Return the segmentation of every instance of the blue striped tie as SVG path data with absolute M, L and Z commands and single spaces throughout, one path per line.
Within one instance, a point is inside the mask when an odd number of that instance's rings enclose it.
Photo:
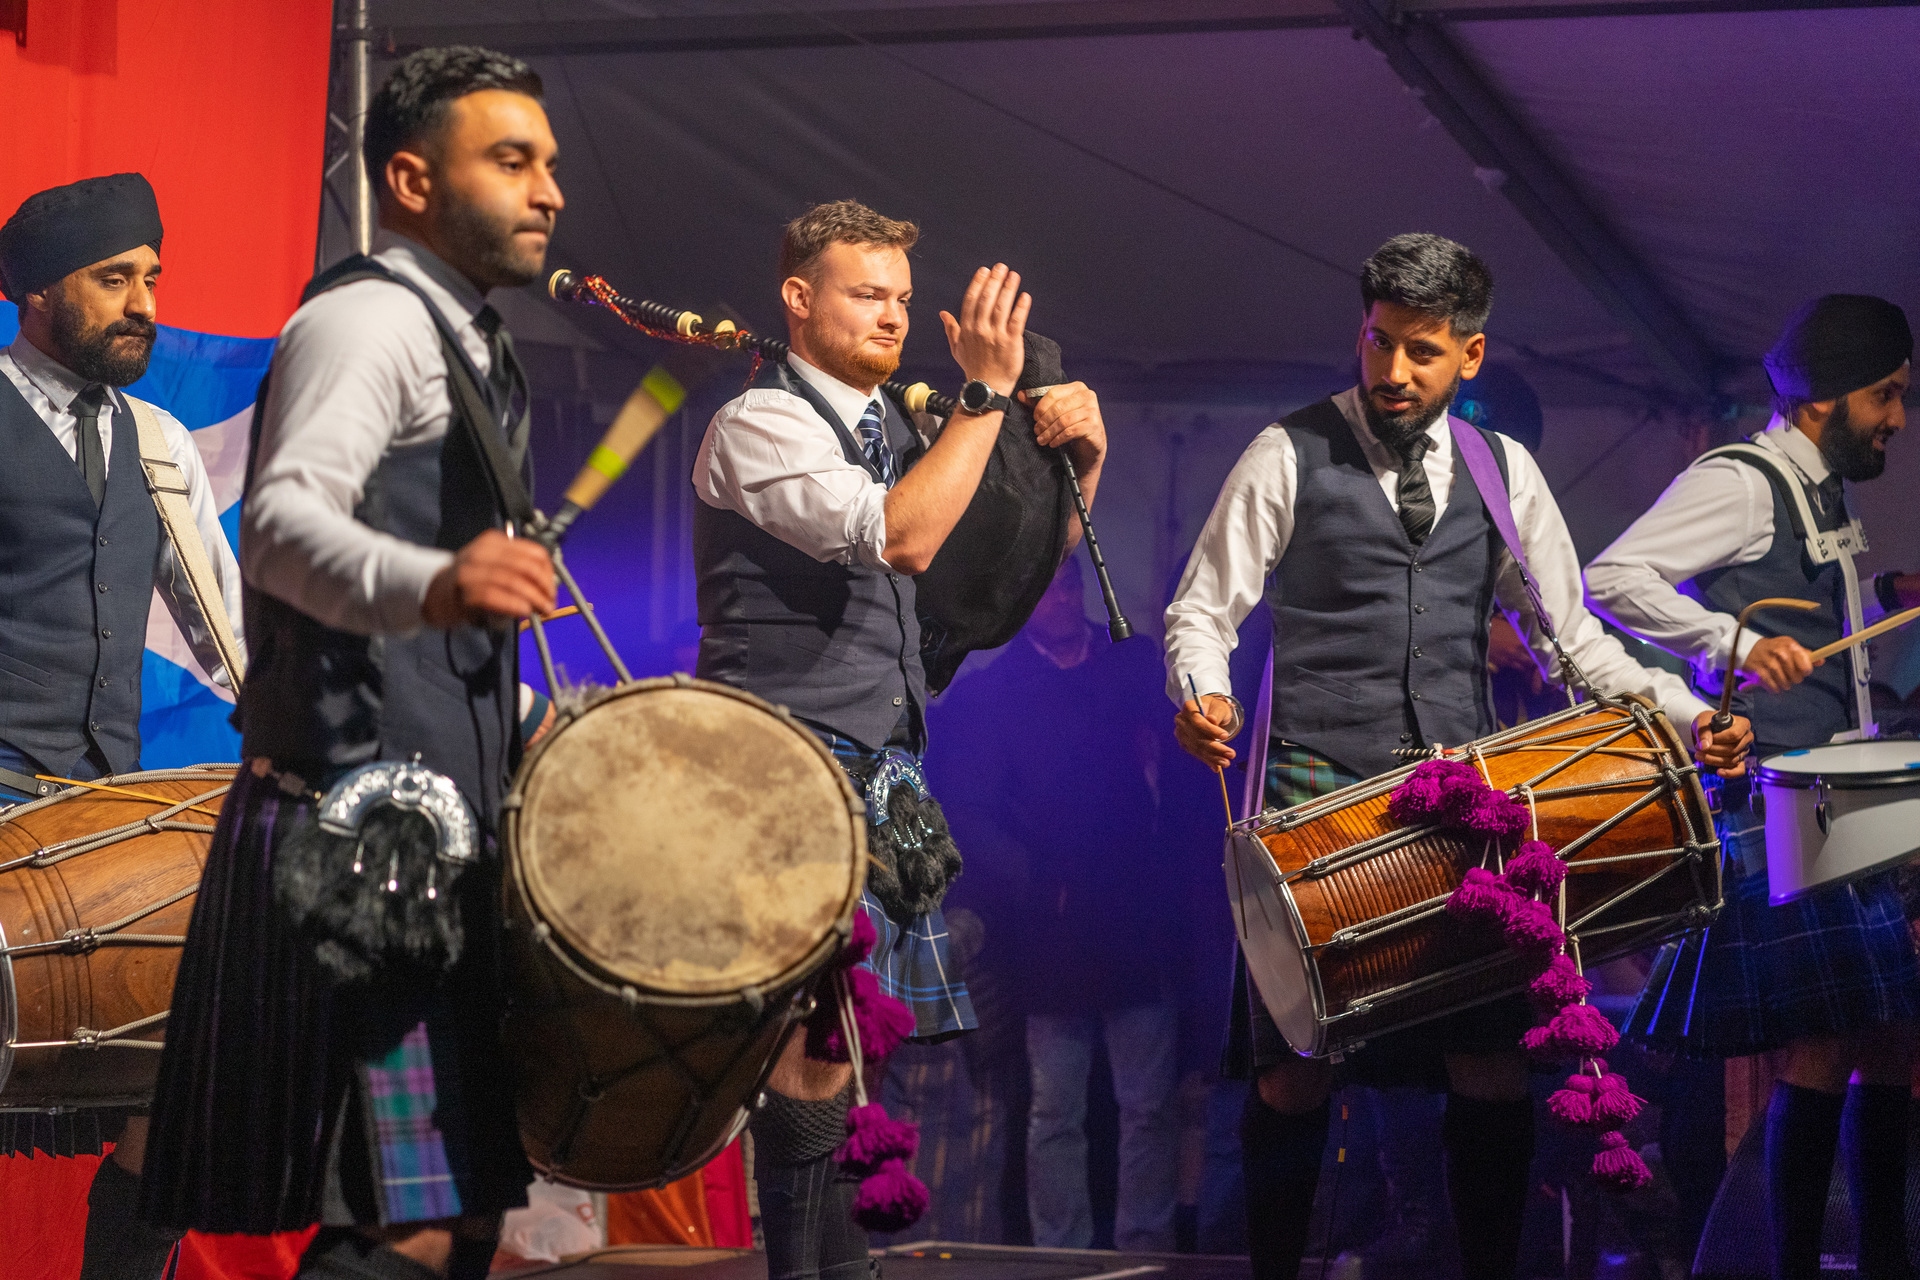
M 896 479 L 894 456 L 885 439 L 883 411 L 878 401 L 870 401 L 856 427 L 856 437 L 867 460 L 878 474 L 883 485 L 890 488 Z

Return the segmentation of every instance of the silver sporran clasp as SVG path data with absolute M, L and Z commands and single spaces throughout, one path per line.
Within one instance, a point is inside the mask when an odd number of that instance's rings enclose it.
M 321 799 L 317 821 L 323 830 L 342 837 L 358 837 L 368 816 L 378 807 L 387 806 L 423 815 L 435 829 L 437 857 L 450 863 L 465 864 L 476 860 L 477 825 L 469 804 L 451 779 L 422 765 L 418 753 L 411 762 L 379 761 L 356 767 L 340 777 Z

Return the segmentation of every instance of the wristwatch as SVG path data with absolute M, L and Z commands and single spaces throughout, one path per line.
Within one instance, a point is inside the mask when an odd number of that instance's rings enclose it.
M 964 383 L 958 399 L 958 405 L 961 410 L 972 415 L 1006 411 L 1012 405 L 1009 397 L 994 392 L 984 381 L 974 379 Z

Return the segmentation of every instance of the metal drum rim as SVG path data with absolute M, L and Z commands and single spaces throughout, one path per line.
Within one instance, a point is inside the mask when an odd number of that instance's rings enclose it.
M 524 757 L 502 807 L 507 887 L 520 898 L 523 915 L 545 927 L 535 940 L 577 978 L 605 994 L 642 1003 L 679 1008 L 723 1007 L 749 1001 L 749 993 L 769 994 L 804 980 L 850 936 L 852 915 L 863 895 L 868 857 L 865 806 L 846 773 L 823 742 L 796 721 L 787 709 L 729 685 L 676 674 L 617 683 L 587 706 L 563 719 Z M 627 980 L 600 965 L 564 938 L 521 871 L 520 830 L 527 788 L 536 763 L 567 725 L 615 699 L 665 689 L 689 689 L 722 695 L 763 711 L 790 728 L 825 765 L 847 804 L 854 846 L 853 871 L 848 895 L 825 936 L 795 962 L 766 980 L 729 991 L 694 994 Z
M 1830 791 L 1871 790 L 1906 786 L 1920 788 L 1920 768 L 1885 769 L 1839 772 L 1823 769 L 1796 770 L 1791 766 L 1774 763 L 1798 753 L 1815 751 L 1817 747 L 1777 753 L 1762 760 L 1755 766 L 1755 778 L 1761 785 L 1797 790 L 1825 789 Z M 1915 743 L 1916 751 L 1920 751 L 1920 743 Z M 1853 744 L 1820 744 L 1824 745 L 1857 745 Z

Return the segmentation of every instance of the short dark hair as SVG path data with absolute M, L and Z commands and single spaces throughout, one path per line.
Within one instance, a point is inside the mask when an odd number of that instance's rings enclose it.
M 915 223 L 888 218 L 856 201 L 848 199 L 818 204 L 786 226 L 780 254 L 779 281 L 796 276 L 813 281 L 812 271 L 822 254 L 835 243 L 849 243 L 865 247 L 896 247 L 906 252 L 917 242 L 919 231 Z
M 1491 309 L 1493 278 L 1485 263 L 1460 243 L 1429 233 L 1407 233 L 1389 239 L 1364 264 L 1361 277 L 1363 312 L 1370 312 L 1376 301 L 1385 301 L 1447 321 L 1455 337 L 1465 338 L 1483 332 Z
M 377 192 L 381 190 L 384 170 L 395 153 L 436 133 L 446 123 L 451 103 L 470 93 L 493 89 L 517 92 L 541 100 L 544 87 L 538 74 L 519 58 L 475 46 L 448 46 L 420 49 L 406 56 L 395 66 L 368 105 L 363 134 L 364 164 Z

